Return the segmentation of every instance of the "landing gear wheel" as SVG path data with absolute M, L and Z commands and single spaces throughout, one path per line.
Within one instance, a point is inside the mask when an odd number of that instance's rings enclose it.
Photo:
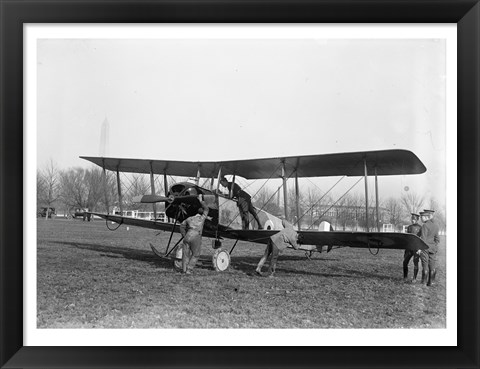
M 221 272 L 227 270 L 229 266 L 230 262 L 230 254 L 225 250 L 221 249 L 217 249 L 214 253 L 212 259 L 213 265 L 216 271 Z

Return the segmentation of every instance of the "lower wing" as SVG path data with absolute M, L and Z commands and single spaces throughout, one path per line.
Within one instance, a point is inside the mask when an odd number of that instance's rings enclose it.
M 351 232 L 329 231 L 298 231 L 300 242 L 304 245 L 327 246 L 336 246 L 360 248 L 405 249 L 410 250 L 424 250 L 429 248 L 417 235 L 406 233 L 380 232 Z M 270 237 L 279 231 L 275 230 L 231 230 L 225 227 L 220 226 L 218 232 L 210 231 L 204 228 L 203 236 L 210 237 L 217 237 L 235 239 L 263 244 L 267 244 Z M 166 231 L 180 232 L 179 224 L 175 224 L 151 220 L 119 216 L 119 215 L 96 213 L 92 212 L 91 214 L 116 223 Z
M 298 231 L 300 243 L 302 245 L 329 246 L 335 246 L 361 248 L 368 248 L 420 250 L 428 249 L 428 247 L 422 239 L 415 235 L 406 233 L 380 232 L 352 232 L 330 231 Z M 263 230 L 225 230 L 218 233 L 223 237 L 266 244 L 270 236 L 279 231 Z
M 180 233 L 180 224 L 176 223 L 176 224 L 158 221 L 145 219 L 136 218 L 110 214 L 90 212 L 89 214 L 94 215 L 115 223 L 122 225 L 122 224 L 158 230 Z M 203 236 L 210 237 L 215 237 L 215 233 L 204 228 Z
M 320 246 L 339 246 L 359 248 L 403 249 L 410 250 L 424 250 L 429 248 L 422 239 L 415 235 L 406 233 L 382 232 L 351 232 L 329 231 L 324 232 L 320 231 L 298 231 L 302 243 Z
M 94 215 L 115 223 L 128 225 L 159 230 L 172 231 L 172 228 L 175 228 L 175 232 L 180 232 L 179 224 L 175 224 L 151 220 L 127 217 L 117 215 L 100 213 L 90 212 L 90 214 Z

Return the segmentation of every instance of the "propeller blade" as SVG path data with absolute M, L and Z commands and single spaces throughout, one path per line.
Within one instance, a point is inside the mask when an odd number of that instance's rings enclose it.
M 171 204 L 189 203 L 193 203 L 197 201 L 198 197 L 195 195 L 176 196 L 170 195 L 169 197 L 154 195 L 141 195 L 133 197 L 133 202 L 138 203 L 148 203 L 167 202 Z M 204 199 L 207 204 L 213 206 L 215 203 L 215 195 L 204 195 Z
M 136 196 L 133 198 L 133 202 L 140 203 L 148 203 L 167 202 L 171 202 L 172 200 L 171 198 L 162 196 L 154 195 L 139 195 L 141 196 Z

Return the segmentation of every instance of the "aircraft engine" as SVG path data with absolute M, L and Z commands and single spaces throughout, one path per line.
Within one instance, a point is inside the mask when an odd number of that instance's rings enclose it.
M 205 195 L 205 201 L 210 208 L 209 216 L 215 216 L 215 211 L 212 211 L 212 205 L 214 208 L 214 195 L 211 191 L 198 186 L 195 184 L 187 182 L 180 182 L 171 186 L 166 196 L 173 200 L 166 203 L 166 208 L 165 212 L 167 217 L 175 219 L 177 216 L 177 222 L 181 222 L 187 218 L 196 214 L 197 214 L 198 208 L 202 206 L 196 197 L 200 194 Z

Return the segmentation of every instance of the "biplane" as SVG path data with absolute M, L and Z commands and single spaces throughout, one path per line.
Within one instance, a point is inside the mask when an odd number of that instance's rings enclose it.
M 107 170 L 116 173 L 118 190 L 118 202 L 121 208 L 123 203 L 120 176 L 120 172 L 150 174 L 151 193 L 139 197 L 135 200 L 142 203 L 152 203 L 155 212 L 155 203 L 165 203 L 165 213 L 173 222 L 163 222 L 156 219 L 140 219 L 105 213 L 91 212 L 95 215 L 114 223 L 147 228 L 170 232 L 169 240 L 164 252 L 159 251 L 155 246 L 151 244 L 152 251 L 158 256 L 173 259 L 176 268 L 180 267 L 182 237 L 174 243 L 172 239 L 174 233 L 179 233 L 181 222 L 190 216 L 195 215 L 200 205 L 198 198 L 199 193 L 203 196 L 209 208 L 209 218 L 204 225 L 203 236 L 213 239 L 212 245 L 215 250 L 212 259 L 216 271 L 224 271 L 229 267 L 231 256 L 239 240 L 267 245 L 269 237 L 283 228 L 281 218 L 262 209 L 255 208 L 263 229 L 259 229 L 255 221 L 251 221 L 248 229 L 243 229 L 241 218 L 236 199 L 230 193 L 224 194 L 220 191 L 219 184 L 221 178 L 227 175 L 232 176 L 233 184 L 238 176 L 250 180 L 281 178 L 282 182 L 285 218 L 289 219 L 287 200 L 287 179 L 294 179 L 297 223 L 300 223 L 298 178 L 311 177 L 342 176 L 365 178 L 365 213 L 367 228 L 362 232 L 301 229 L 301 224 L 296 224 L 301 244 L 299 248 L 309 255 L 326 247 L 330 250 L 334 247 L 345 247 L 366 248 L 370 250 L 387 249 L 400 249 L 421 250 L 429 248 L 420 238 L 412 234 L 389 232 L 381 232 L 378 223 L 378 176 L 422 174 L 427 169 L 413 152 L 406 150 L 382 150 L 376 151 L 355 152 L 228 161 L 203 161 L 199 162 L 98 157 L 80 157 L 102 167 L 105 179 Z M 371 231 L 368 227 L 368 176 L 375 176 L 375 187 L 377 230 Z M 163 176 L 165 193 L 159 196 L 155 190 L 155 175 Z M 168 176 L 196 178 L 191 181 L 174 183 L 168 186 Z M 221 245 L 224 239 L 235 240 L 229 250 Z M 200 186 L 201 178 L 205 182 Z

